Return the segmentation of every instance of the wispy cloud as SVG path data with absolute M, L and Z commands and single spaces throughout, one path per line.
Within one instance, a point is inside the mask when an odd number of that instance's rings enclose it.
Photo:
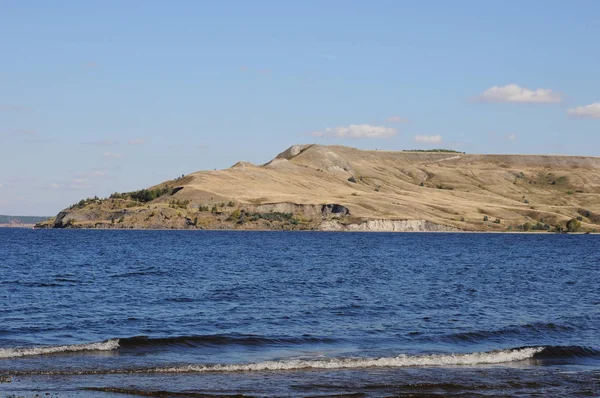
M 403 123 L 408 122 L 408 120 L 399 116 L 392 116 L 390 117 L 389 117 L 385 120 L 389 123 Z
M 366 124 L 357 125 L 353 124 L 348 126 L 340 126 L 332 128 L 327 128 L 322 131 L 317 131 L 310 133 L 314 136 L 321 137 L 354 138 L 385 138 L 394 136 L 397 134 L 397 130 L 391 127 L 379 126 L 375 126 Z
M 87 145 L 100 146 L 114 146 L 119 144 L 119 141 L 114 140 L 110 139 L 106 139 L 104 140 L 93 141 L 85 142 L 83 143 Z
M 94 178 L 98 178 L 105 177 L 107 173 L 101 170 L 94 170 L 92 171 L 82 172 L 77 174 L 75 178 L 83 179 Z
M 560 103 L 562 99 L 561 95 L 550 89 L 544 89 L 542 88 L 534 90 L 522 87 L 516 84 L 509 84 L 505 86 L 494 86 L 484 91 L 482 94 L 475 98 L 477 101 L 484 102 L 497 102 L 520 103 Z
M 596 102 L 588 105 L 575 107 L 567 110 L 567 113 L 571 116 L 579 118 L 583 118 L 600 119 L 600 103 Z
M 131 145 L 142 145 L 146 143 L 146 140 L 141 138 L 137 138 L 139 139 L 133 139 L 128 141 L 128 144 Z
M 73 189 L 80 189 L 91 188 L 92 186 L 87 179 L 81 178 L 73 178 L 67 186 L 68 188 Z
M 442 136 L 440 135 L 417 135 L 414 137 L 414 141 L 418 143 L 434 144 L 438 144 L 442 142 Z
M 59 189 L 78 190 L 85 189 L 93 187 L 88 180 L 84 178 L 74 178 L 70 180 L 58 180 L 48 184 L 43 187 L 49 189 L 55 189 L 53 190 Z
M 30 129 L 19 129 L 5 132 L 0 134 L 0 139 L 4 138 L 11 141 L 15 141 L 22 142 L 34 145 L 42 144 L 46 145 L 59 143 L 60 141 L 58 138 L 52 137 L 45 134 L 40 134 L 38 131 Z
M 109 158 L 118 159 L 122 158 L 122 155 L 118 153 L 110 152 L 104 152 L 103 156 L 106 158 Z
M 14 133 L 15 135 L 28 136 L 33 136 L 37 135 L 37 132 L 34 130 L 15 130 Z
M 97 68 L 99 66 L 98 63 L 94 62 L 88 62 L 84 64 L 84 67 L 90 69 Z
M 498 133 L 494 131 L 488 131 L 488 136 L 491 140 L 498 141 L 502 140 L 515 141 L 519 138 L 518 137 L 515 133 L 511 133 L 507 135 L 503 135 Z
M 7 104 L 0 104 L 0 112 L 17 112 L 29 110 L 29 108 L 24 106 L 19 105 Z
M 27 176 L 17 176 L 7 179 L 7 181 L 11 184 L 31 184 L 36 182 L 36 178 L 35 177 Z

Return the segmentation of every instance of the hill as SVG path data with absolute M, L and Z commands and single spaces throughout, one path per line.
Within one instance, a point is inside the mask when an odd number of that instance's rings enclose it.
M 572 230 L 580 224 L 581 230 L 596 231 L 600 230 L 600 158 L 590 157 L 530 155 L 477 155 L 444 152 L 366 151 L 342 146 L 294 145 L 263 165 L 240 162 L 225 170 L 196 172 L 140 191 L 112 195 L 106 199 L 87 199 L 58 214 L 54 220 L 38 225 L 44 227 L 265 229 L 376 230 L 404 231 L 408 230 L 441 231 L 461 230 L 469 231 L 546 230 L 564 229 L 569 221 Z

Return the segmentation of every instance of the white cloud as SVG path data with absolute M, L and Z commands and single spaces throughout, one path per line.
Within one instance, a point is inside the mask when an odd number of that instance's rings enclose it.
M 49 188 L 56 189 L 60 188 L 60 185 L 56 183 L 52 183 L 48 185 Z
M 105 152 L 103 155 L 104 157 L 109 158 L 118 159 L 122 158 L 122 155 L 118 153 L 109 152 Z
M 83 172 L 77 173 L 75 178 L 83 179 L 87 181 L 88 179 L 92 178 L 103 177 L 107 175 L 108 174 L 104 171 L 98 170 L 93 170 L 95 171 Z
M 130 145 L 141 145 L 146 143 L 145 139 L 131 139 L 133 140 L 129 140 L 128 143 Z
M 441 143 L 442 141 L 442 136 L 440 135 L 430 135 L 432 136 L 424 135 L 417 135 L 414 137 L 414 141 L 418 143 L 434 144 Z
M 567 110 L 567 113 L 571 116 L 581 118 L 585 118 L 600 119 L 600 103 L 596 102 L 588 105 L 576 107 Z
M 532 90 L 527 88 L 521 87 L 516 84 L 509 84 L 505 86 L 494 86 L 484 91 L 481 95 L 477 97 L 477 101 L 488 102 L 503 102 L 526 103 L 558 103 L 562 101 L 561 95 L 550 89 L 540 89 Z
M 387 122 L 392 123 L 401 123 L 408 122 L 408 120 L 400 117 L 401 116 L 391 116 L 386 119 Z
M 513 134 L 508 135 L 506 138 L 511 141 L 515 141 L 517 138 L 516 134 L 512 133 Z
M 393 128 L 382 126 L 374 126 L 367 124 L 357 125 L 353 124 L 348 126 L 340 126 L 332 128 L 327 128 L 323 131 L 315 131 L 311 135 L 321 137 L 326 136 L 330 136 L 340 138 L 384 138 L 394 136 L 397 134 L 397 130 Z

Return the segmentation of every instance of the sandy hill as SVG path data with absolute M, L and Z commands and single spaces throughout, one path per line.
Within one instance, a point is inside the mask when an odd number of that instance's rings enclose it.
M 547 229 L 563 226 L 571 219 L 578 219 L 583 230 L 600 230 L 600 158 L 568 156 L 517 155 L 468 155 L 463 153 L 367 151 L 342 146 L 294 145 L 262 166 L 240 161 L 226 170 L 196 172 L 175 180 L 164 182 L 148 189 L 152 194 L 127 193 L 105 200 L 88 199 L 60 213 L 52 225 L 57 227 L 188 228 L 403 230 L 495 230 L 502 231 L 534 228 Z

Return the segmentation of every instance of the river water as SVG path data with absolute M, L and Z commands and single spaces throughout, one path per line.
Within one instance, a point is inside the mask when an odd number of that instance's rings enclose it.
M 381 233 L 51 230 L 0 229 L 0 395 L 28 396 L 48 393 L 54 396 L 197 396 L 228 395 L 281 397 L 330 396 L 377 397 L 402 396 L 570 396 L 577 395 L 600 396 L 600 235 L 515 234 Z

